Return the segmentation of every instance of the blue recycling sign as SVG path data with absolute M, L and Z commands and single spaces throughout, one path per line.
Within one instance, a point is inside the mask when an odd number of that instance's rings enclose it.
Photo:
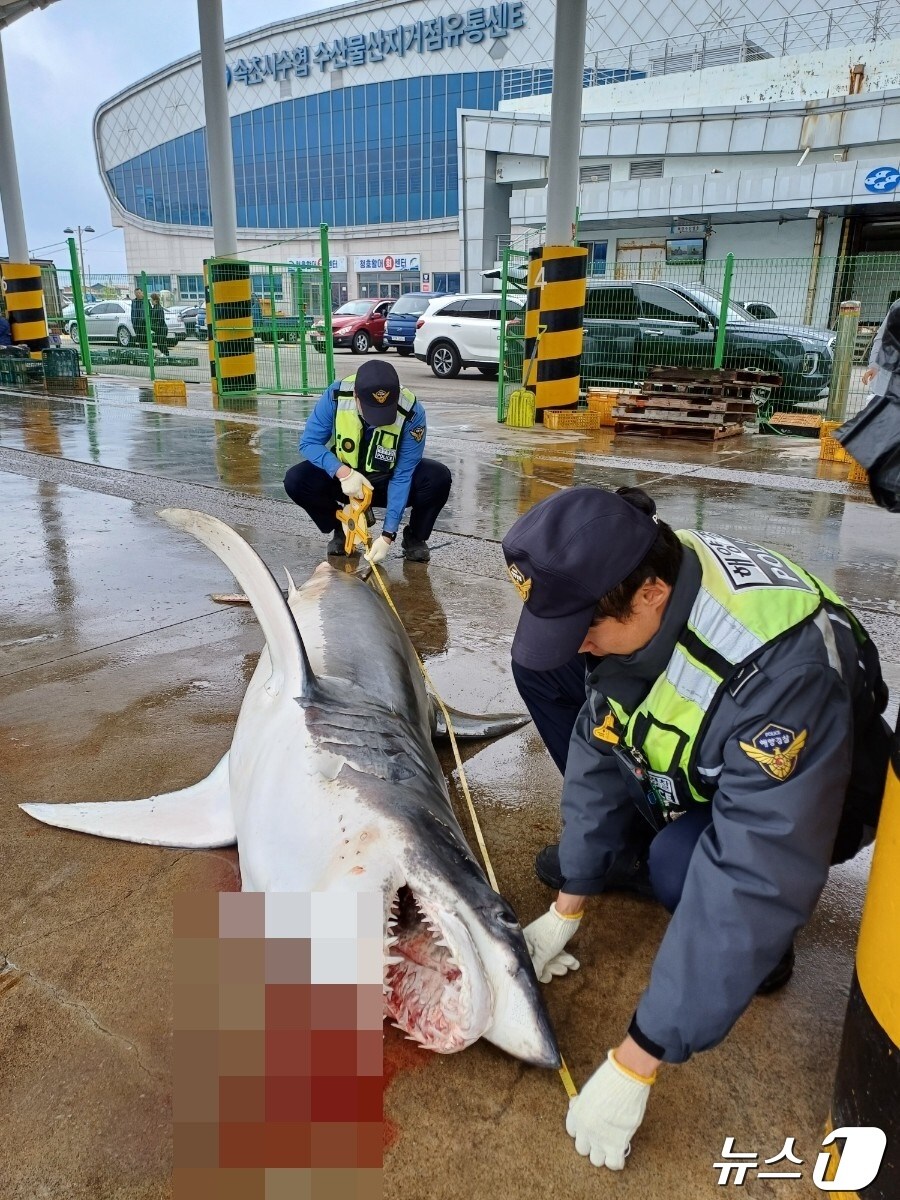
M 867 191 L 878 194 L 882 194 L 895 191 L 900 185 L 900 168 L 892 166 L 883 166 L 874 169 L 867 174 L 864 181 L 864 185 Z

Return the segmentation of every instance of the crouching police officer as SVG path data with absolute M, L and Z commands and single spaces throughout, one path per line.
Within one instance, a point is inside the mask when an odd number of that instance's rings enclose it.
M 512 647 L 514 677 L 538 730 L 563 775 L 561 841 L 537 855 L 538 876 L 559 893 L 550 910 L 523 931 L 542 983 L 580 965 L 565 948 L 579 927 L 587 898 L 618 887 L 651 893 L 673 913 L 626 1036 L 571 1103 L 566 1125 L 578 1151 L 597 1165 L 620 1170 L 642 1119 L 659 1062 L 678 1063 L 722 1041 L 757 992 L 773 991 L 791 976 L 794 934 L 809 920 L 833 863 L 845 861 L 872 840 L 884 786 L 890 735 L 881 715 L 887 699 L 876 651 L 858 620 L 822 582 L 780 555 L 734 537 L 670 528 L 656 517 L 654 502 L 640 490 L 579 487 L 558 493 L 521 516 L 502 542 L 509 573 L 525 603 Z
M 386 508 L 382 531 L 365 557 L 376 565 L 386 557 L 395 539 L 405 507 L 411 506 L 410 518 L 402 536 L 403 556 L 417 563 L 431 559 L 427 541 L 451 491 L 451 473 L 444 464 L 424 457 L 426 418 L 422 405 L 408 388 L 402 388 L 394 366 L 382 360 L 363 362 L 356 374 L 335 382 L 318 399 L 300 440 L 300 450 L 306 460 L 287 471 L 283 486 L 292 500 L 307 512 L 321 530 L 332 535 L 326 551 L 329 556 L 344 556 L 344 534 L 335 512 L 350 497 L 362 498 L 366 482 L 374 488 L 373 506 Z

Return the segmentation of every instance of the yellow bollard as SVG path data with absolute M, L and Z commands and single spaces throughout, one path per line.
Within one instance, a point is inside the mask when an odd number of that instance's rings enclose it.
M 32 263 L 15 263 L 8 262 L 0 264 L 0 277 L 14 344 L 28 346 L 32 358 L 40 359 L 42 351 L 50 346 L 43 294 L 40 266 Z
M 541 261 L 543 281 L 540 291 L 540 309 L 539 324 L 543 332 L 538 343 L 534 378 L 536 410 L 540 415 L 547 408 L 563 408 L 577 405 L 579 399 L 584 306 L 586 289 L 587 249 L 567 245 L 549 245 L 541 248 Z M 526 355 L 528 351 L 528 318 L 532 315 L 531 272 L 529 268 L 529 296 L 526 320 Z
M 900 1193 L 900 722 L 894 738 L 857 951 L 856 968 L 849 998 L 831 1110 L 830 1130 L 851 1130 L 839 1160 L 836 1154 L 825 1178 L 836 1185 L 830 1194 L 854 1198 L 862 1188 L 866 1200 L 894 1200 Z M 882 1131 L 857 1134 L 852 1131 L 858 1128 Z
M 212 259 L 206 263 L 207 285 L 209 300 L 207 306 L 212 388 L 221 395 L 253 393 L 256 388 L 256 367 L 253 322 L 251 310 L 251 284 L 249 264 L 232 259 Z

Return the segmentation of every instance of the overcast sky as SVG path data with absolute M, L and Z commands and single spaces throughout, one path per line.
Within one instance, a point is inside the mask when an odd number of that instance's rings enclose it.
M 46 9 L 26 15 L 2 33 L 27 234 L 32 255 L 54 258 L 61 267 L 69 263 L 63 227 L 92 224 L 97 233 L 84 236 L 85 265 L 94 272 L 126 270 L 122 231 L 112 230 L 109 201 L 101 184 L 92 141 L 92 120 L 97 107 L 116 92 L 173 61 L 200 49 L 194 0 L 60 0 Z M 276 21 L 333 6 L 338 0 L 224 0 L 225 36 L 233 36 Z M 0 254 L 7 254 L 5 231 L 0 223 Z

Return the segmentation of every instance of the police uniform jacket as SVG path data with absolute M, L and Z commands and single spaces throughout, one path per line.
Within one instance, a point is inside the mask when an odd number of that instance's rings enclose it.
M 645 1050 L 672 1063 L 717 1044 L 727 1034 L 814 909 L 832 862 L 848 858 L 871 837 L 883 789 L 890 734 L 880 714 L 885 701 L 875 647 L 860 648 L 845 610 L 825 604 L 826 621 L 807 621 L 767 647 L 720 690 L 698 742 L 697 771 L 710 785 L 711 824 L 703 831 L 692 857 L 680 901 L 659 947 L 648 985 L 639 1002 L 629 1033 Z M 560 865 L 567 893 L 589 895 L 602 892 L 609 865 L 635 837 L 635 784 L 608 745 L 591 735 L 613 701 L 633 711 L 666 668 L 697 596 L 702 576 L 699 557 L 687 547 L 660 629 L 648 645 L 630 656 L 587 657 L 586 699 L 571 737 L 563 790 Z M 772 725 L 802 742 L 786 778 L 775 778 L 755 749 Z
M 395 465 L 387 481 L 387 500 L 383 529 L 389 533 L 396 533 L 408 502 L 413 476 L 424 455 L 427 421 L 423 405 L 416 400 L 412 413 L 404 423 L 398 447 Z M 299 443 L 301 455 L 334 478 L 342 463 L 332 448 L 341 380 L 332 383 L 318 399 L 308 419 Z M 362 422 L 364 440 L 371 435 L 371 427 Z M 374 484 L 381 481 L 381 477 L 373 475 L 369 479 Z M 359 456 L 360 464 L 366 460 L 362 450 Z

